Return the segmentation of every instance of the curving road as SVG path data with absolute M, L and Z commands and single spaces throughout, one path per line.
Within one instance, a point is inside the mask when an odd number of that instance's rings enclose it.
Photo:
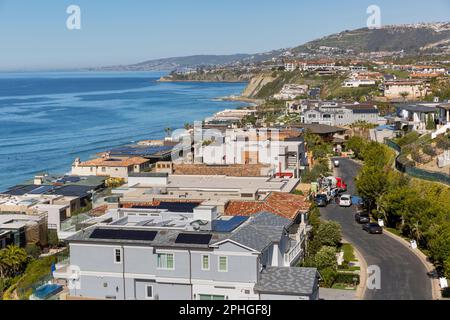
M 341 223 L 343 235 L 347 241 L 351 242 L 365 258 L 368 266 L 375 265 L 379 267 L 381 272 L 381 289 L 366 289 L 364 299 L 367 300 L 427 300 L 432 299 L 432 291 L 431 280 L 427 275 L 427 271 L 425 267 L 418 257 L 407 248 L 396 240 L 386 235 L 370 235 L 361 229 L 363 228 L 354 221 L 355 208 L 342 208 L 334 204 L 330 204 L 325 208 L 321 208 L 321 215 L 323 219 L 333 220 Z M 338 175 L 343 178 L 348 185 L 348 193 L 355 195 L 356 191 L 354 180 L 361 166 L 351 160 L 345 159 L 339 159 L 340 163 L 338 170 Z

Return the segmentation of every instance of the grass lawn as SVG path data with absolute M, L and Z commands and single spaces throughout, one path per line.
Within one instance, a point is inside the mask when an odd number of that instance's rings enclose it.
M 342 245 L 342 250 L 344 254 L 344 261 L 348 262 L 357 261 L 356 256 L 355 258 L 354 250 L 351 244 L 350 244 L 347 243 Z

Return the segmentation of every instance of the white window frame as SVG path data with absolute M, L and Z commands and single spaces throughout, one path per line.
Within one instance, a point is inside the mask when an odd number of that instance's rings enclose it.
M 175 270 L 175 254 L 171 252 L 158 252 L 157 255 L 157 269 L 160 270 Z M 170 268 L 159 267 L 158 264 L 159 259 L 160 255 L 172 255 L 173 266 L 174 267 Z
M 210 271 L 210 255 L 208 254 L 202 254 L 201 257 L 201 270 L 204 271 Z M 208 267 L 206 268 L 204 268 L 204 260 L 203 260 L 206 256 L 208 260 Z
M 226 256 L 218 256 L 218 264 L 217 266 L 218 272 L 228 272 L 228 257 Z M 220 262 L 221 258 L 225 258 L 226 260 L 226 270 L 221 270 L 220 266 Z
M 146 286 L 145 284 L 145 298 L 148 300 L 153 300 L 154 298 L 154 286 L 152 285 L 147 284 Z M 148 288 L 151 287 L 152 297 L 148 296 Z
M 123 262 L 123 252 L 122 248 L 114 248 L 113 252 L 114 254 L 114 264 L 122 264 Z M 120 253 L 120 260 L 119 262 L 116 260 L 117 256 L 117 251 L 121 252 Z

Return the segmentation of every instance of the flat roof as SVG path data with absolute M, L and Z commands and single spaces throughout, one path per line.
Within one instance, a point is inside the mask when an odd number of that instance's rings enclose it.
M 163 187 L 168 188 L 198 190 L 214 190 L 221 191 L 234 190 L 243 193 L 255 193 L 258 191 L 279 191 L 290 192 L 301 181 L 298 179 L 286 179 L 262 177 L 236 177 L 216 175 L 169 175 L 168 180 L 168 184 Z M 129 188 L 151 188 L 153 185 L 139 184 L 134 186 L 129 186 Z

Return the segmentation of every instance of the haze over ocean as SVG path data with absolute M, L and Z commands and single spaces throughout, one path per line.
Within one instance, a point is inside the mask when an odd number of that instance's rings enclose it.
M 142 73 L 109 73 L 77 72 L 61 73 L 0 73 L 0 191 L 29 179 L 39 172 L 60 173 L 69 172 L 72 163 L 76 157 L 86 160 L 96 153 L 109 148 L 145 139 L 165 137 L 164 128 L 170 127 L 174 129 L 183 127 L 184 123 L 200 120 L 218 111 L 228 108 L 236 108 L 244 104 L 240 102 L 222 101 L 213 100 L 218 97 L 239 94 L 245 87 L 245 83 L 162 83 L 156 82 L 163 73 L 150 72 Z

